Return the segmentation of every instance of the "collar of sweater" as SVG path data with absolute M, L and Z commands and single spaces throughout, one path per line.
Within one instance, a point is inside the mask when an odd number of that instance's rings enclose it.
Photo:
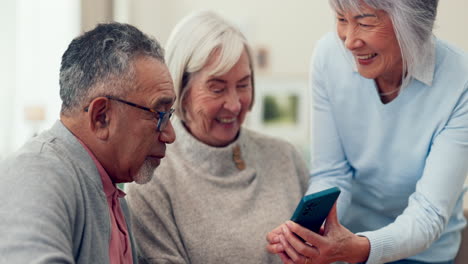
M 180 155 L 195 166 L 197 166 L 215 176 L 228 176 L 234 174 L 239 174 L 240 170 L 234 159 L 234 149 L 239 146 L 240 154 L 240 158 L 244 161 L 246 168 L 244 171 L 248 172 L 251 168 L 249 165 L 249 153 L 253 145 L 249 143 L 248 131 L 244 128 L 242 128 L 236 140 L 224 147 L 214 147 L 201 142 L 188 132 L 180 120 L 175 118 L 172 122 L 176 135 L 176 140 L 173 144 L 168 146 L 168 148 L 175 148 L 176 152 L 176 155 Z

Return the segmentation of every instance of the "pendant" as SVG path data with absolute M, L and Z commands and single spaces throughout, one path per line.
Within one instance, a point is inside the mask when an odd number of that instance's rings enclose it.
M 240 147 L 237 145 L 233 147 L 233 160 L 236 166 L 239 170 L 244 170 L 246 167 L 244 160 L 242 159 Z

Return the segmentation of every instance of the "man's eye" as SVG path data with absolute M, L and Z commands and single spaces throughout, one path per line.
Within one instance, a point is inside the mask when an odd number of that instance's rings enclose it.
M 153 113 L 153 115 L 156 120 L 160 119 L 160 117 L 159 112 L 155 112 L 157 113 Z

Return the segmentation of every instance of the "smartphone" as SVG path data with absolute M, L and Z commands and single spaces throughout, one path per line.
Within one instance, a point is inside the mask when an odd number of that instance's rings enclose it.
M 291 219 L 293 221 L 317 233 L 319 232 L 321 227 L 325 220 L 338 197 L 341 191 L 338 187 L 334 187 L 322 191 L 304 196 L 300 201 Z

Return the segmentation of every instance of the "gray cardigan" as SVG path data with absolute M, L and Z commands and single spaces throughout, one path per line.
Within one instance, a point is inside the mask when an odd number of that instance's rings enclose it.
M 133 184 L 127 185 L 128 193 L 127 198 L 129 205 L 132 209 L 134 230 L 142 256 L 147 262 L 156 264 L 169 263 L 173 264 L 250 263 L 282 263 L 278 256 L 270 254 L 266 251 L 266 236 L 269 231 L 289 219 L 308 185 L 308 171 L 305 163 L 293 146 L 285 141 L 260 134 L 246 128 L 242 128 L 239 138 L 229 146 L 218 148 L 206 145 L 193 138 L 183 127 L 178 120 L 172 122 L 178 138 L 173 144 L 167 146 L 166 156 L 156 171 L 152 181 L 144 185 Z M 232 149 L 238 147 L 246 169 L 239 168 L 234 161 Z
M 61 122 L 57 121 L 51 129 L 32 139 L 13 155 L 0 163 L 0 263 L 109 263 L 109 255 L 110 227 L 109 210 L 98 171 L 92 159 L 76 138 Z M 128 226 L 132 248 L 134 263 L 137 257 L 130 225 L 129 211 L 124 199 L 120 200 Z

